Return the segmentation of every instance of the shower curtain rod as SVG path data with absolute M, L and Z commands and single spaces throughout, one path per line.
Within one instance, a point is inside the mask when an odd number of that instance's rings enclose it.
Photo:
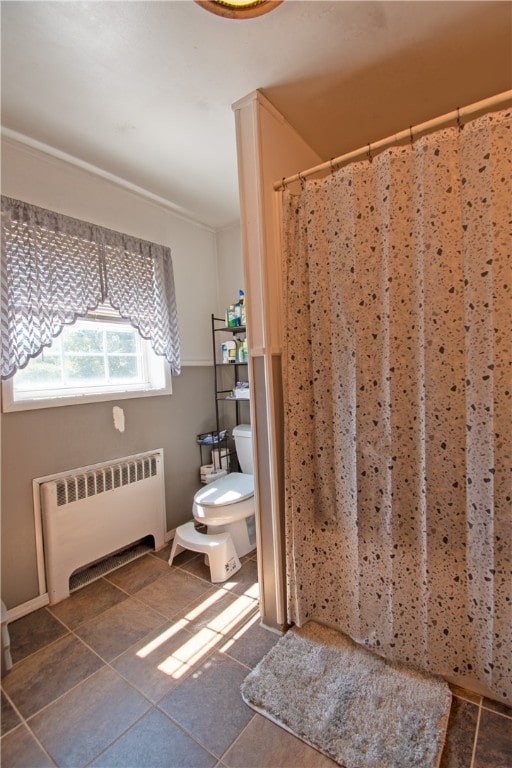
M 407 139 L 412 142 L 415 135 L 438 128 L 453 121 L 460 122 L 463 117 L 467 117 L 482 111 L 486 111 L 503 106 L 512 99 L 512 89 L 451 112 L 412 127 L 393 135 L 322 163 L 305 171 L 301 171 L 293 175 L 274 182 L 273 187 L 275 191 L 283 189 L 289 184 L 296 181 L 303 181 L 310 176 L 325 171 L 332 171 L 342 164 L 367 156 L 371 158 L 373 153 L 399 142 Z

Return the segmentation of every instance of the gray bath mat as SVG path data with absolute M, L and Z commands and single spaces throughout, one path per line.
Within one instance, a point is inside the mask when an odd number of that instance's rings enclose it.
M 314 622 L 308 622 L 304 627 L 287 632 L 247 677 L 242 685 L 242 696 L 248 705 L 346 768 L 438 768 L 440 761 L 451 702 L 451 693 L 446 683 L 401 665 L 391 664 L 336 631 Z

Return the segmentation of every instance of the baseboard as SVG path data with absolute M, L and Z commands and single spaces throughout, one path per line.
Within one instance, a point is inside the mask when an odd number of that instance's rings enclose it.
M 23 617 L 49 604 L 49 597 L 47 592 L 33 599 L 10 609 L 7 612 L 7 617 L 8 623 Z
M 33 599 L 12 608 L 7 611 L 7 617 L 8 623 L 23 617 L 49 604 L 49 597 L 47 592 Z M 173 539 L 175 534 L 175 529 L 166 532 L 165 537 L 165 541 L 166 543 Z

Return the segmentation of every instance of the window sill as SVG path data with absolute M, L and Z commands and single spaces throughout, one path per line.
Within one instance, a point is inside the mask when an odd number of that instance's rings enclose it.
M 163 396 L 172 394 L 172 388 L 170 376 L 169 381 L 165 387 L 157 389 L 139 390 L 129 390 L 113 392 L 92 393 L 67 397 L 44 398 L 38 399 L 13 401 L 11 394 L 8 390 L 5 381 L 2 385 L 2 412 L 6 413 L 65 406 L 115 401 L 130 399 L 137 399 L 155 396 Z

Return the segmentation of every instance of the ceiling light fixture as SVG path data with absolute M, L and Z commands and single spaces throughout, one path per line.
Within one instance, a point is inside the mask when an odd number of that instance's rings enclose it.
M 284 0 L 195 0 L 196 3 L 205 9 L 217 15 L 235 19 L 242 19 L 251 18 L 262 15 L 276 8 Z

